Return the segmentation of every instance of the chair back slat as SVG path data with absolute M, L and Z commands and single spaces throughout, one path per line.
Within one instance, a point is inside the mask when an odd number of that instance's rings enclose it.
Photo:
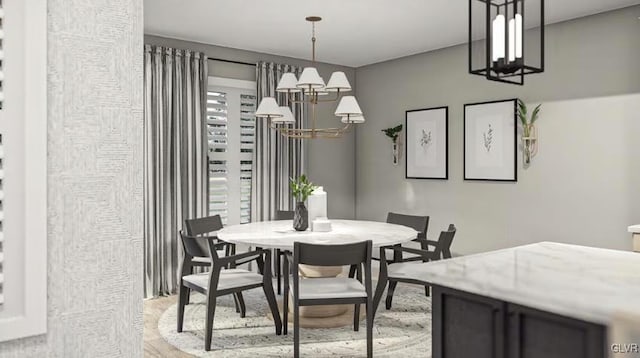
M 274 220 L 293 220 L 294 216 L 294 211 L 277 210 L 275 213 L 274 218 Z
M 221 230 L 223 227 L 222 221 L 220 215 L 216 215 L 207 217 L 192 219 L 186 219 L 184 233 L 181 232 L 181 239 L 183 243 L 184 252 L 188 255 L 195 257 L 210 257 L 209 240 L 202 238 L 198 238 L 198 236 L 207 234 Z
M 434 251 L 437 255 L 443 258 L 450 258 L 452 257 L 450 249 L 452 244 L 452 242 L 457 230 L 453 224 L 450 224 L 447 231 L 441 231 L 436 248 Z
M 429 220 L 429 216 L 417 216 L 401 214 L 389 212 L 387 218 L 387 223 L 396 224 L 406 226 L 412 228 L 418 232 L 417 238 L 419 239 L 426 240 L 426 236 L 428 228 Z
M 206 234 L 217 231 L 221 230 L 223 227 L 222 221 L 220 215 L 213 215 L 215 216 L 202 217 L 204 218 L 189 219 L 185 220 L 185 231 L 186 235 L 191 236 L 196 236 Z
M 210 257 L 209 250 L 207 239 L 190 236 L 186 234 L 181 230 L 180 235 L 181 240 L 185 254 L 192 257 Z
M 368 262 L 370 264 L 371 258 L 372 240 L 349 244 L 333 245 L 325 245 L 311 244 L 296 242 L 294 244 L 294 259 L 297 264 L 303 264 L 319 266 L 338 266 L 355 265 Z

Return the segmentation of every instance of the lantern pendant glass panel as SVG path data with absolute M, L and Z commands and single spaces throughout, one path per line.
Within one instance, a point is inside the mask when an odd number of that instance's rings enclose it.
M 469 73 L 483 76 L 490 80 L 521 85 L 524 85 L 524 75 L 544 72 L 544 0 L 469 0 L 469 37 L 468 41 L 469 57 Z

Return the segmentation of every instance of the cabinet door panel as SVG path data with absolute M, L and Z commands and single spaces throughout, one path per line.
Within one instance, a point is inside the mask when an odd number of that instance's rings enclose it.
M 605 343 L 605 330 L 602 326 L 516 305 L 508 304 L 508 342 L 509 358 L 599 358 L 604 357 Z
M 504 311 L 502 302 L 458 291 L 434 287 L 433 294 L 434 305 L 433 318 L 433 348 L 434 358 L 499 358 L 503 357 Z

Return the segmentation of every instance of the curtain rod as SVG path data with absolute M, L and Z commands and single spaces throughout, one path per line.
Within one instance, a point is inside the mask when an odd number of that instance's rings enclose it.
M 255 67 L 256 65 L 256 63 L 252 63 L 239 61 L 224 59 L 220 58 L 213 58 L 209 57 L 208 60 L 217 61 L 223 62 L 236 64 L 250 66 Z

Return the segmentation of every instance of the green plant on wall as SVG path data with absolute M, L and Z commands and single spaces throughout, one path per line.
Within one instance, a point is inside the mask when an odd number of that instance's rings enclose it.
M 387 137 L 391 138 L 394 144 L 396 145 L 399 134 L 402 131 L 403 125 L 401 124 L 397 126 L 381 130 L 384 132 Z
M 528 110 L 526 104 L 520 99 L 518 99 L 518 116 L 522 124 L 524 137 L 528 137 L 532 134 L 530 132 L 533 125 L 538 118 L 541 107 L 541 104 L 535 107 L 529 120 L 528 115 Z
M 517 115 L 521 122 L 523 130 L 522 140 L 523 142 L 523 152 L 525 165 L 529 165 L 532 157 L 537 153 L 537 132 L 535 124 L 540 114 L 541 104 L 537 105 L 532 112 L 530 118 L 528 115 L 528 110 L 526 105 L 522 100 L 518 99 L 518 106 Z
M 304 174 L 296 179 L 290 177 L 290 188 L 294 197 L 297 202 L 305 202 L 310 194 L 318 187 L 309 181 L 307 177 Z
M 402 130 L 403 126 L 401 123 L 400 125 L 381 130 L 384 132 L 387 137 L 391 138 L 393 143 L 392 146 L 393 164 L 396 165 L 398 164 L 398 149 L 397 140 L 399 136 L 399 134 Z

